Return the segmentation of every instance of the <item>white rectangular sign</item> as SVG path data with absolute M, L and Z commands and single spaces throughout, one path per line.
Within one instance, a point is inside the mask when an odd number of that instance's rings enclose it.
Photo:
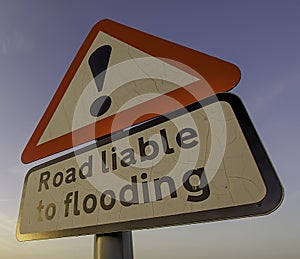
M 101 140 L 96 144 L 35 167 L 26 174 L 17 229 L 17 238 L 22 241 L 27 240 L 112 232 L 223 219 L 269 213 L 279 206 L 282 199 L 282 187 L 245 110 L 241 102 L 236 96 L 229 94 L 220 94 L 197 103 L 128 130 L 123 131 Z

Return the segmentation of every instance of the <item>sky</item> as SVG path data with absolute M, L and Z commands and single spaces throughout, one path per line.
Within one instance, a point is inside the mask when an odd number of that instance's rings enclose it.
M 25 165 L 21 163 L 20 157 L 25 146 L 74 57 L 92 26 L 100 20 L 107 18 L 176 43 L 225 60 L 235 64 L 240 68 L 242 75 L 241 80 L 232 92 L 242 99 L 282 183 L 285 191 L 284 203 L 273 213 L 266 216 L 163 228 L 134 231 L 133 236 L 135 258 L 233 258 L 295 259 L 299 257 L 300 224 L 298 219 L 300 192 L 298 187 L 300 179 L 297 162 L 299 158 L 299 130 L 300 126 L 298 101 L 300 74 L 300 35 L 299 31 L 300 17 L 300 2 L 295 0 L 281 1 L 235 1 L 207 0 L 191 1 L 142 1 L 115 1 L 86 1 L 0 0 L 0 116 L 1 120 L 0 139 L 0 257 L 5 258 L 93 258 L 93 236 L 72 237 L 38 241 L 17 242 L 15 235 L 16 224 L 24 178 L 28 170 L 42 161 Z

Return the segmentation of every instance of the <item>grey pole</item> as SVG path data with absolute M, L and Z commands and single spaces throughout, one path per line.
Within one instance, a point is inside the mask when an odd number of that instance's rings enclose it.
M 95 235 L 94 246 L 94 259 L 133 259 L 132 231 L 128 231 L 126 232 L 121 232 L 106 234 L 97 234 Z

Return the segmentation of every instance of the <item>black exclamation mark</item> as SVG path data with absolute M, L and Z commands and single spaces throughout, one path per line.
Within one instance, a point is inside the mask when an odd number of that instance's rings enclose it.
M 93 52 L 89 58 L 88 62 L 91 70 L 99 93 L 101 92 L 103 88 L 104 80 L 109 61 L 112 49 L 110 45 L 105 45 L 100 47 Z M 90 114 L 95 117 L 98 117 L 104 114 L 110 108 L 111 104 L 111 98 L 108 96 L 103 95 L 97 98 L 92 104 L 90 108 Z

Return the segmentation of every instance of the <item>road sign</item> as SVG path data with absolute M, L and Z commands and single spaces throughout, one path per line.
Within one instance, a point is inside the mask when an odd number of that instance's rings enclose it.
M 216 93 L 228 91 L 236 85 L 240 79 L 240 71 L 235 65 L 219 59 L 176 44 L 125 26 L 109 20 L 103 20 L 96 24 L 92 29 L 78 52 L 24 150 L 21 158 L 23 163 L 28 163 L 123 129 L 177 109 Z
M 272 212 L 280 205 L 283 197 L 283 190 L 272 165 L 239 98 L 229 93 L 222 93 L 159 117 L 121 132 L 114 134 L 76 152 L 68 154 L 33 168 L 26 174 L 17 228 L 17 239 L 22 240 L 41 239 L 77 235 L 114 232 L 208 221 L 265 214 Z

